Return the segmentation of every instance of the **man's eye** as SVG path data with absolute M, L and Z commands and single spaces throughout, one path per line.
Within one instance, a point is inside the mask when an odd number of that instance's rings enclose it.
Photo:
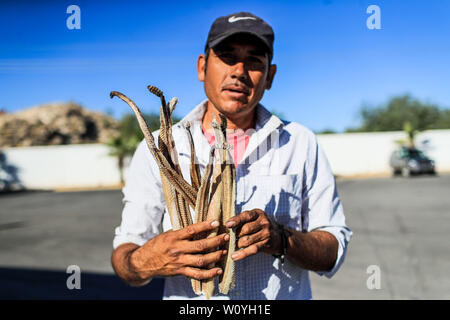
M 262 59 L 261 59 L 257 57 L 249 57 L 249 60 L 253 62 L 261 62 L 262 63 L 263 62 Z
M 250 63 L 255 64 L 264 64 L 264 61 L 256 57 L 251 57 L 248 59 Z
M 247 68 L 251 70 L 257 70 L 264 69 L 265 65 L 265 61 L 259 57 L 255 56 L 247 56 L 243 61 Z M 222 53 L 218 53 L 217 56 L 224 62 L 229 65 L 233 65 L 240 61 L 238 57 L 232 53 L 228 52 L 224 52 Z
M 232 59 L 235 57 L 232 54 L 228 53 L 222 53 L 218 55 L 219 58 L 224 59 Z
M 252 69 L 263 69 L 265 66 L 265 62 L 261 59 L 257 57 L 249 57 L 247 60 L 247 65 Z

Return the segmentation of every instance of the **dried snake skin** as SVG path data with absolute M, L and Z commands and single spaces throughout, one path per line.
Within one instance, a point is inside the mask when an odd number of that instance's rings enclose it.
M 233 229 L 228 231 L 224 224 L 227 220 L 235 215 L 235 169 L 233 160 L 229 151 L 230 146 L 226 142 L 226 117 L 220 114 L 221 122 L 220 127 L 214 117 L 212 125 L 215 131 L 216 143 L 211 149 L 208 163 L 202 178 L 195 153 L 195 148 L 190 129 L 190 124 L 186 123 L 186 129 L 190 145 L 191 157 L 190 173 L 192 186 L 184 179 L 178 161 L 178 155 L 172 135 L 172 126 L 171 117 L 178 100 L 174 97 L 167 105 L 162 91 L 154 86 L 148 86 L 149 91 L 160 98 L 161 102 L 160 117 L 160 132 L 158 138 L 158 147 L 138 106 L 130 99 L 120 92 L 112 91 L 110 97 L 118 97 L 129 105 L 135 114 L 149 149 L 155 160 L 160 171 L 163 195 L 166 203 L 173 230 L 181 229 L 193 223 L 190 212 L 190 206 L 195 210 L 195 223 L 213 218 L 220 221 L 220 227 L 210 233 L 207 237 L 212 237 L 220 233 L 229 232 L 230 238 L 226 248 L 228 251 L 227 256 L 219 263 L 224 272 L 219 280 L 219 292 L 227 294 L 234 284 L 235 278 L 235 264 L 230 256 L 235 252 L 236 242 L 236 236 Z M 191 279 L 193 291 L 197 294 L 204 294 L 208 300 L 213 294 L 215 287 L 214 279 L 203 281 Z
M 235 216 L 235 194 L 236 190 L 235 173 L 235 165 L 229 150 L 229 146 L 226 142 L 226 132 L 227 124 L 226 117 L 220 114 L 221 121 L 220 128 L 214 128 L 216 136 L 220 136 L 218 141 L 216 137 L 217 142 L 223 146 L 221 150 L 222 154 L 222 164 L 223 168 L 222 175 L 223 192 L 222 213 L 221 221 L 222 225 L 231 218 Z M 231 229 L 229 231 L 230 239 L 228 243 L 228 252 L 226 257 L 222 263 L 223 273 L 219 283 L 219 291 L 223 294 L 228 294 L 229 290 L 234 286 L 235 278 L 235 261 L 230 257 L 234 254 L 236 246 L 236 237 L 235 230 Z M 217 125 L 213 121 L 213 126 L 217 127 Z

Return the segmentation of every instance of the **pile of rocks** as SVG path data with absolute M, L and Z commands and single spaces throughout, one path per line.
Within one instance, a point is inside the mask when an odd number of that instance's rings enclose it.
M 75 103 L 54 103 L 34 107 L 11 114 L 5 113 L 0 114 L 0 147 L 51 145 L 91 143 L 107 143 L 112 137 L 116 137 L 119 134 L 117 121 L 110 116 L 97 112 L 90 111 Z

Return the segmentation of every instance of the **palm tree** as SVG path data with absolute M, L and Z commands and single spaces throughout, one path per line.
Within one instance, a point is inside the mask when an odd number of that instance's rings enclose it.
M 414 127 L 410 121 L 405 121 L 403 128 L 403 129 L 407 135 L 408 139 L 408 145 L 410 148 L 414 148 L 415 146 L 415 145 L 414 141 L 415 137 L 419 131 L 415 128 Z
M 134 115 L 130 113 L 123 116 L 119 121 L 119 136 L 111 139 L 107 144 L 110 148 L 110 153 L 108 154 L 117 158 L 121 185 L 123 186 L 125 181 L 123 172 L 125 159 L 129 156 L 133 155 L 137 147 L 144 137 L 141 131 L 137 121 Z M 149 113 L 151 114 L 143 115 L 151 131 L 159 129 L 160 123 L 159 114 L 153 113 Z M 179 118 L 173 117 L 174 122 L 178 122 Z
M 123 187 L 124 183 L 124 176 L 123 172 L 124 166 L 124 161 L 127 156 L 131 156 L 135 151 L 140 141 L 137 136 L 127 138 L 123 136 L 119 136 L 110 140 L 107 144 L 110 148 L 109 155 L 117 157 L 120 177 L 120 182 Z

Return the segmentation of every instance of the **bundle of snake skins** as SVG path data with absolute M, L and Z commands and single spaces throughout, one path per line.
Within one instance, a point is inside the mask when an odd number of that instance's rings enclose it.
M 136 115 L 140 128 L 144 135 L 147 145 L 159 168 L 163 192 L 171 222 L 173 230 L 184 228 L 192 224 L 214 219 L 220 222 L 220 226 L 204 237 L 212 237 L 225 232 L 229 232 L 230 238 L 226 246 L 227 253 L 217 265 L 213 264 L 207 267 L 212 268 L 218 266 L 224 271 L 218 279 L 218 288 L 220 293 L 227 294 L 234 284 L 235 278 L 235 263 L 231 257 L 235 251 L 236 243 L 236 236 L 234 230 L 225 227 L 225 222 L 235 215 L 235 194 L 236 188 L 234 163 L 229 151 L 230 147 L 226 140 L 226 130 L 227 124 L 226 117 L 220 114 L 220 124 L 214 118 L 211 124 L 214 132 L 216 142 L 209 154 L 209 160 L 202 177 L 196 156 L 194 143 L 190 129 L 190 123 L 186 122 L 185 127 L 190 145 L 191 156 L 190 161 L 190 173 L 191 183 L 187 182 L 183 177 L 178 160 L 178 155 L 172 135 L 172 115 L 178 100 L 174 97 L 167 105 L 163 92 L 155 86 L 147 86 L 150 92 L 160 98 L 161 102 L 160 115 L 160 130 L 158 138 L 158 146 L 140 110 L 133 101 L 120 92 L 112 91 L 110 97 L 116 96 L 128 104 Z M 214 278 L 206 280 L 191 279 L 193 291 L 198 295 L 204 294 L 208 300 L 214 293 L 216 285 Z M 192 219 L 190 208 L 194 210 L 196 216 Z

